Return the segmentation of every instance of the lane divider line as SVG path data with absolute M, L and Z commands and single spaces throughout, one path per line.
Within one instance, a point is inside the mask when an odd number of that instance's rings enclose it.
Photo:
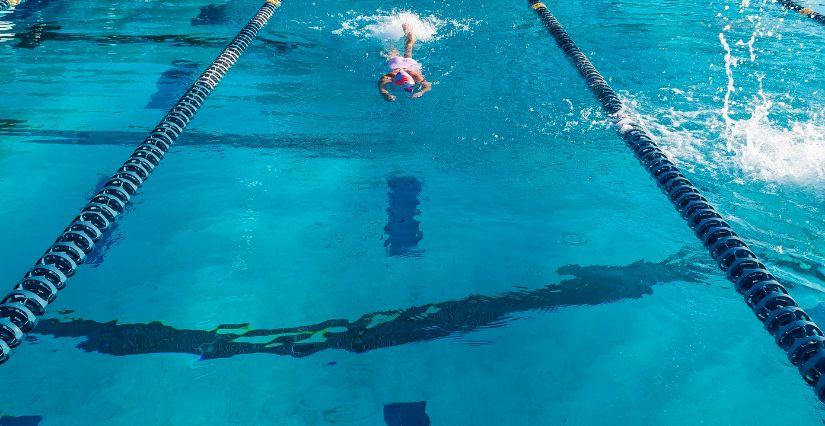
M 795 11 L 802 15 L 812 19 L 822 24 L 825 24 L 825 15 L 819 13 L 808 7 L 803 6 L 796 2 L 792 0 L 775 0 L 778 2 L 785 8 L 790 10 Z
M 536 0 L 528 1 L 555 40 L 558 46 L 577 69 L 606 112 L 614 119 L 624 140 L 696 234 L 725 275 L 775 340 L 786 353 L 791 363 L 798 368 L 804 380 L 814 387 L 818 398 L 825 402 L 825 338 L 821 329 L 790 295 L 788 291 L 765 266 L 734 231 L 717 210 L 679 170 L 643 127 L 623 114 L 624 105 L 618 96 L 543 3 Z
M 79 213 L 55 242 L 25 275 L 21 282 L 0 303 L 0 365 L 9 359 L 12 349 L 21 344 L 25 335 L 33 329 L 49 304 L 53 302 L 101 237 L 118 217 L 124 212 L 128 203 L 162 160 L 176 140 L 221 80 L 249 46 L 260 30 L 265 26 L 280 4 L 280 0 L 267 0 L 254 16 L 184 94 L 142 143 Z
M 16 6 L 20 4 L 21 0 L 0 0 L 0 11 L 4 11 Z

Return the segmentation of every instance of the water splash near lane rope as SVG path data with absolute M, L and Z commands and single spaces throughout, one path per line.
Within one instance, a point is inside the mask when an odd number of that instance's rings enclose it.
M 679 164 L 690 170 L 700 169 L 740 184 L 756 181 L 769 185 L 791 186 L 819 192 L 825 181 L 825 110 L 814 95 L 809 99 L 794 98 L 788 91 L 777 91 L 776 86 L 784 77 L 765 63 L 774 53 L 765 51 L 767 43 L 782 40 L 781 23 L 762 19 L 766 2 L 742 2 L 737 20 L 720 14 L 721 28 L 718 34 L 724 77 L 714 96 L 719 108 L 707 108 L 708 99 L 699 99 L 685 92 L 695 91 L 699 98 L 710 95 L 704 86 L 689 88 L 662 88 L 679 100 L 676 106 L 645 110 L 646 101 L 637 102 L 632 94 L 624 94 L 630 99 L 626 112 L 642 123 L 662 140 L 678 159 Z M 764 88 L 772 85 L 772 91 Z
M 575 67 L 581 77 L 607 113 L 614 117 L 623 139 L 695 233 L 738 293 L 744 296 L 744 300 L 787 355 L 790 362 L 797 367 L 805 382 L 813 387 L 818 398 L 825 402 L 825 334 L 789 294 L 787 290 L 751 250 L 716 209 L 679 170 L 641 124 L 633 122 L 624 112 L 624 103 L 544 4 L 537 0 L 528 1 L 560 49 Z
M 747 51 L 747 58 L 737 58 L 725 34 L 732 30 L 731 24 L 725 25 L 719 35 L 719 40 L 724 52 L 724 67 L 727 80 L 720 114 L 724 125 L 721 132 L 733 167 L 744 175 L 743 179 L 756 179 L 768 182 L 790 183 L 815 186 L 825 178 L 825 126 L 817 123 L 823 119 L 822 114 L 812 114 L 809 121 L 804 122 L 789 120 L 785 127 L 771 121 L 770 114 L 772 109 L 778 106 L 773 100 L 773 96 L 765 92 L 763 83 L 767 75 L 759 69 L 755 45 L 759 35 L 775 36 L 770 28 L 763 28 L 761 19 L 763 2 L 750 21 L 754 24 L 748 42 L 739 41 L 734 45 Z M 752 79 L 750 83 L 755 79 L 757 90 L 755 95 L 746 100 L 735 99 L 738 91 L 734 76 L 736 67 L 746 60 L 757 70 L 746 76 Z M 744 118 L 735 118 L 737 101 L 745 111 L 738 113 Z M 743 3 L 741 13 L 745 12 L 749 3 Z M 788 111 L 774 111 L 780 113 Z

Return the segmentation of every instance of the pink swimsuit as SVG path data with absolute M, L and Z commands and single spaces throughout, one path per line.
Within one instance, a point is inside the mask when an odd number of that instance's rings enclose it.
M 398 69 L 419 71 L 421 70 L 421 66 L 415 59 L 398 56 L 388 59 L 387 66 L 388 70 L 391 71 Z

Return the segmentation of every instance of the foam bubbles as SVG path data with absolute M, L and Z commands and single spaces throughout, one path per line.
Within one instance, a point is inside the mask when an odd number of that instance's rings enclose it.
M 732 152 L 735 162 L 746 175 L 767 181 L 786 181 L 803 184 L 821 182 L 825 179 L 825 125 L 816 124 L 822 117 L 805 122 L 792 122 L 786 127 L 781 127 L 769 121 L 769 113 L 774 105 L 767 96 L 763 96 L 762 102 L 755 106 L 750 117 L 742 120 L 731 120 L 726 122 L 725 136 L 728 151 Z
M 445 20 L 433 15 L 422 17 L 415 13 L 408 11 L 392 11 L 388 13 L 383 13 L 379 11 L 376 15 L 359 15 L 342 21 L 341 27 L 332 33 L 337 34 L 351 34 L 360 38 L 370 38 L 385 42 L 397 41 L 405 36 L 402 25 L 407 24 L 416 36 L 417 42 L 428 42 L 435 41 L 459 31 L 467 31 L 471 29 L 469 21 Z
M 664 147 L 680 161 L 680 166 L 690 170 L 698 168 L 725 175 L 734 182 L 760 181 L 771 184 L 791 185 L 821 189 L 825 182 L 825 109 L 821 103 L 799 104 L 794 102 L 790 93 L 764 91 L 763 83 L 780 78 L 760 61 L 756 44 L 761 38 L 772 37 L 778 38 L 757 15 L 742 22 L 743 29 L 736 31 L 726 22 L 718 36 L 724 67 L 723 84 L 711 100 L 708 96 L 693 97 L 689 92 L 705 89 L 695 87 L 684 90 L 676 88 L 664 88 L 668 93 L 670 107 L 641 112 L 644 101 L 638 103 L 632 98 L 627 102 L 628 114 L 651 130 Z
M 788 116 L 787 106 L 773 101 L 771 95 L 761 93 L 761 97 L 746 103 L 740 101 L 740 111 L 733 118 L 724 107 L 717 109 L 702 105 L 698 102 L 689 103 L 697 109 L 682 110 L 671 108 L 641 113 L 643 103 L 631 98 L 626 99 L 627 113 L 633 121 L 638 122 L 651 131 L 666 150 L 672 153 L 678 165 L 692 171 L 698 168 L 715 173 L 727 174 L 736 182 L 758 181 L 781 184 L 790 184 L 807 187 L 820 187 L 825 181 L 825 113 L 794 114 L 798 119 L 777 120 L 774 116 Z
M 740 100 L 748 117 L 736 119 L 732 117 L 732 96 L 737 92 L 734 76 L 734 70 L 741 60 L 735 56 L 724 34 L 730 29 L 727 25 L 719 35 L 720 43 L 725 52 L 724 58 L 727 83 L 722 108 L 720 112 L 723 124 L 722 135 L 726 143 L 726 149 L 736 167 L 748 178 L 777 182 L 791 182 L 801 184 L 815 184 L 824 180 L 825 172 L 825 123 L 821 114 L 814 114 L 807 122 L 789 121 L 784 127 L 770 120 L 769 115 L 775 106 L 770 96 L 763 91 L 764 73 L 754 72 L 751 77 L 755 78 L 758 84 L 758 95 L 749 101 Z M 757 62 L 754 46 L 758 34 L 763 32 L 761 21 L 757 17 L 748 43 L 743 42 L 740 46 L 748 48 L 748 58 L 751 63 Z M 773 36 L 772 31 L 764 33 L 769 37 Z

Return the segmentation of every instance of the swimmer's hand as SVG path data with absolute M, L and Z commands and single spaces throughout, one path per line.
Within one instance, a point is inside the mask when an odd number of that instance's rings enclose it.
M 387 101 L 391 102 L 396 100 L 396 96 L 393 95 L 389 93 L 387 93 L 383 95 Z
M 423 95 L 431 90 L 432 90 L 432 84 L 424 79 L 419 73 L 419 77 L 420 79 L 416 81 L 421 84 L 421 89 L 410 96 L 412 98 L 419 98 L 423 96 Z

